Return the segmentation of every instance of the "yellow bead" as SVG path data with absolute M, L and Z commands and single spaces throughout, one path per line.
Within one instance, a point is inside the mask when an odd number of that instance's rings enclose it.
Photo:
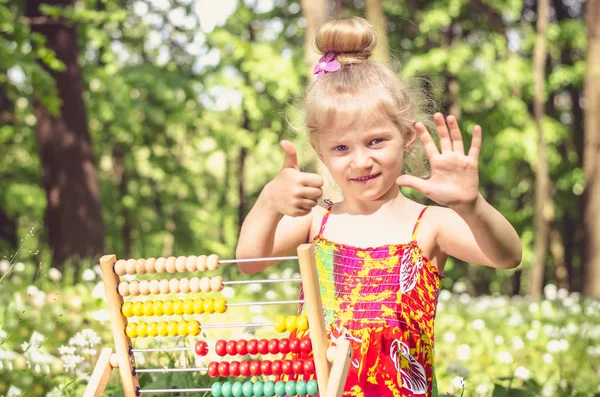
M 173 306 L 173 302 L 170 300 L 166 300 L 164 301 L 163 302 L 163 310 L 165 315 L 169 316 L 174 314 Z
M 205 313 L 210 314 L 214 313 L 214 300 L 211 298 L 206 298 L 204 302 L 204 309 Z
M 195 336 L 199 335 L 200 331 L 200 323 L 196 320 L 190 320 L 188 323 L 188 331 L 189 335 L 194 336 Z
M 130 338 L 135 338 L 138 336 L 137 331 L 137 324 L 135 323 L 129 323 L 126 328 L 126 335 Z
M 175 321 L 169 321 L 167 325 L 167 332 L 169 336 L 177 336 L 178 332 L 178 323 Z
M 121 310 L 123 315 L 128 318 L 133 316 L 133 304 L 130 302 L 124 302 Z
M 146 316 L 152 316 L 154 315 L 153 306 L 154 302 L 150 301 L 146 301 L 143 305 L 143 315 Z
M 204 312 L 204 300 L 201 298 L 197 298 L 194 300 L 193 309 L 194 313 L 197 314 L 203 314 Z
M 138 301 L 134 303 L 133 304 L 133 312 L 134 316 L 142 316 L 143 314 L 143 302 Z
M 183 301 L 179 300 L 175 300 L 173 303 L 173 310 L 175 315 L 183 315 L 184 312 L 183 307 Z
M 286 331 L 286 320 L 284 316 L 279 315 L 277 316 L 276 316 L 274 321 L 275 329 L 276 331 L 281 333 Z
M 142 322 L 138 324 L 137 329 L 138 337 L 144 338 L 148 336 L 147 328 L 147 324 Z
M 183 336 L 184 337 L 188 335 L 188 325 L 187 321 L 181 321 L 178 323 L 178 327 L 177 332 L 179 336 Z
M 194 302 L 192 299 L 188 298 L 183 301 L 183 310 L 184 314 L 189 315 L 193 314 L 194 312 Z
M 162 321 L 157 323 L 157 335 L 163 337 L 168 335 L 167 324 L 166 322 Z
M 225 313 L 227 310 L 227 302 L 225 298 L 216 298 L 214 302 L 214 309 L 216 313 Z
M 306 316 L 304 315 L 302 315 L 297 318 L 297 329 L 300 331 L 307 331 L 309 327 L 308 320 Z
M 149 337 L 155 337 L 158 335 L 157 328 L 157 323 L 153 322 L 149 322 L 147 325 L 147 333 Z
M 292 332 L 296 331 L 297 327 L 297 320 L 296 316 L 288 316 L 286 319 L 286 327 L 287 331 Z
M 161 316 L 164 314 L 163 303 L 162 301 L 158 300 L 159 301 L 155 301 L 153 305 L 153 311 L 155 316 Z

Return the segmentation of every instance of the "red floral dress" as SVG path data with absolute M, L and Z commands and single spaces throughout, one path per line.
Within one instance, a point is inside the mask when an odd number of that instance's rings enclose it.
M 412 240 L 408 243 L 371 248 L 359 248 L 335 243 L 324 238 L 323 234 L 331 209 L 331 202 L 323 218 L 320 231 L 313 242 L 329 339 L 334 343 L 342 337 L 352 341 L 353 355 L 344 393 L 344 397 L 377 397 L 438 396 L 434 372 L 434 322 L 438 294 L 443 277 L 424 255 L 416 241 L 419 223 L 427 207 L 420 213 L 413 230 Z

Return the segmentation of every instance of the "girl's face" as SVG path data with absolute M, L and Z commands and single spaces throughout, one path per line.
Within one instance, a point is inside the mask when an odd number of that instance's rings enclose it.
M 346 199 L 354 199 L 360 201 L 369 201 L 390 199 L 398 194 L 396 180 L 401 174 L 403 166 L 403 151 L 407 143 L 395 124 L 387 117 L 362 117 L 357 121 L 340 128 L 336 128 L 318 133 L 316 148 L 321 157 L 335 181 L 342 190 Z M 411 144 L 414 139 L 414 134 L 409 138 Z

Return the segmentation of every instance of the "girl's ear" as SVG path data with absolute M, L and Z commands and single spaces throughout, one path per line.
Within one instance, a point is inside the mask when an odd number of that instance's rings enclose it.
M 413 122 L 409 127 L 405 135 L 405 139 L 404 146 L 406 148 L 410 148 L 414 143 L 416 139 L 417 135 L 417 133 Z

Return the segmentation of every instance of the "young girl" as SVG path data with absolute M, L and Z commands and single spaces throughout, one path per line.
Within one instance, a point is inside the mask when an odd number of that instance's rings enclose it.
M 307 242 L 314 244 L 325 312 L 332 341 L 343 337 L 352 341 L 353 357 L 344 396 L 368 397 L 437 396 L 434 372 L 434 322 L 438 292 L 446 259 L 450 255 L 464 261 L 504 269 L 516 268 L 521 261 L 521 247 L 518 235 L 506 219 L 479 194 L 478 160 L 482 130 L 475 126 L 470 150 L 465 154 L 460 130 L 455 117 L 434 114 L 434 123 L 440 139 L 439 151 L 416 111 L 405 87 L 391 70 L 368 60 L 376 44 L 376 33 L 368 22 L 360 18 L 328 22 L 318 32 L 315 45 L 324 55 L 314 71 L 319 79 L 306 90 L 305 116 L 311 144 L 344 194 L 343 202 L 321 204 L 323 180 L 319 175 L 300 172 L 295 149 L 290 142 L 281 141 L 286 160 L 279 174 L 266 185 L 243 224 L 236 254 L 240 258 L 293 255 L 298 245 Z M 398 186 L 412 187 L 441 206 L 426 207 L 403 196 Z M 423 148 L 430 162 L 430 177 L 426 180 L 413 175 L 402 175 L 402 169 L 419 170 L 419 155 Z M 240 264 L 243 273 L 260 272 L 275 262 Z

